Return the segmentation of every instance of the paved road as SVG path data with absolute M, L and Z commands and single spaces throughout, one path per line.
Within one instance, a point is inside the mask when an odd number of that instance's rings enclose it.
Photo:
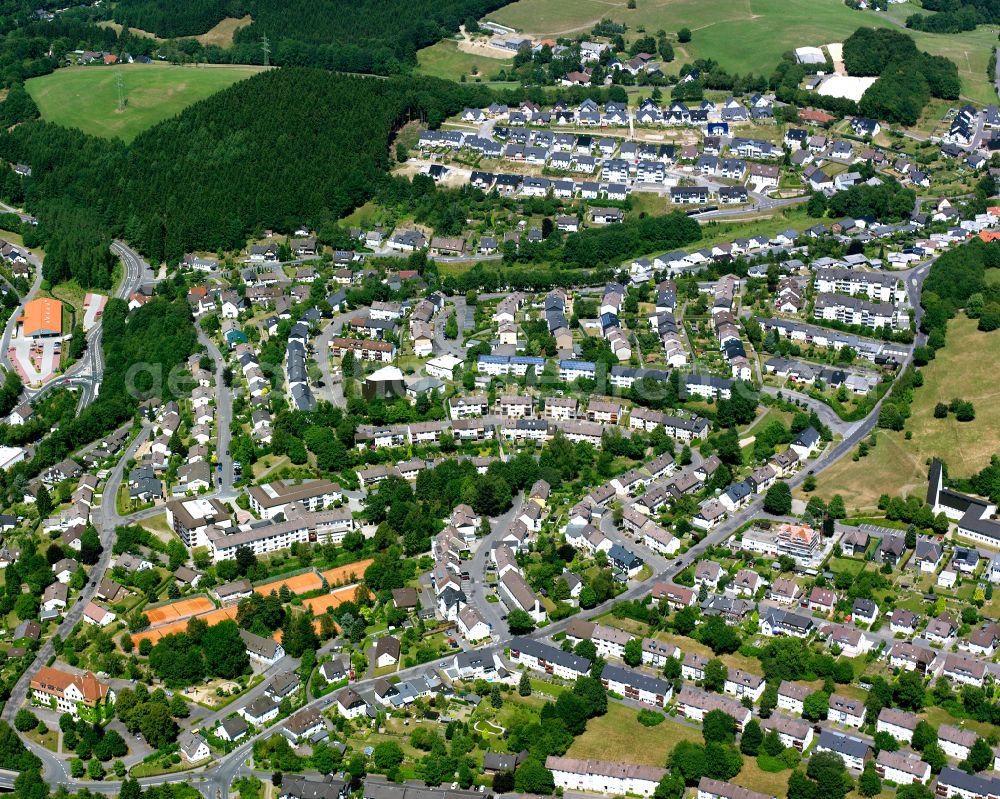
M 81 389 L 78 411 L 90 404 L 96 398 L 103 375 L 102 326 L 99 321 L 86 335 L 87 345 L 87 354 L 62 375 L 50 381 L 37 390 L 24 389 L 24 398 L 33 401 L 57 387 L 75 386 Z M 118 299 L 126 299 L 142 285 L 157 282 L 150 266 L 134 251 L 121 242 L 115 241 L 111 248 L 122 261 L 124 272 L 122 282 L 114 294 Z M 10 322 L 4 333 L 3 360 L 8 367 L 7 353 L 12 327 Z M 42 271 L 38 268 L 35 282 L 39 285 Z M 31 296 L 38 289 L 34 286 L 27 296 Z
M 520 513 L 524 500 L 524 494 L 515 497 L 512 507 L 502 515 L 493 519 L 484 519 L 483 523 L 487 530 L 486 536 L 480 541 L 476 550 L 466 567 L 472 580 L 463 583 L 463 590 L 469 602 L 481 612 L 496 639 L 502 639 L 508 636 L 508 628 L 502 617 L 506 615 L 506 610 L 499 602 L 487 602 L 485 598 L 493 592 L 486 586 L 486 573 L 491 551 L 495 542 L 504 534 Z
M 805 404 L 810 410 L 814 410 L 823 422 L 834 434 L 849 435 L 859 422 L 846 422 L 840 419 L 830 406 L 805 394 L 790 388 L 777 388 L 770 386 L 765 386 L 761 389 L 764 393 L 774 396 L 780 394 L 784 399 Z
M 755 202 L 747 206 L 739 206 L 728 208 L 720 208 L 716 210 L 694 214 L 693 218 L 700 220 L 711 220 L 723 218 L 744 216 L 762 211 L 772 211 L 776 209 L 789 207 L 807 202 L 809 197 L 798 197 L 779 199 L 773 199 L 766 196 L 754 194 Z
M 205 346 L 209 355 L 215 361 L 216 421 L 216 433 L 215 450 L 218 462 L 222 467 L 216 484 L 223 494 L 233 494 L 235 480 L 233 462 L 230 452 L 232 413 L 232 389 L 226 386 L 223 377 L 226 361 L 216 344 L 205 334 L 200 325 L 196 325 L 199 342 Z
M 20 218 L 22 222 L 29 222 L 35 218 L 28 214 L 27 214 L 20 210 L 0 201 L 0 212 L 7 213 L 14 213 Z
M 447 309 L 437 314 L 433 322 L 435 355 L 449 354 L 464 360 L 465 356 L 464 336 L 463 336 L 468 310 L 464 295 L 457 294 L 449 298 L 450 302 L 454 305 L 454 309 Z M 453 313 L 455 314 L 458 327 L 458 336 L 455 340 L 446 338 L 444 332 L 447 319 Z
M 357 313 L 355 310 L 334 315 L 313 341 L 314 355 L 321 371 L 323 386 L 314 387 L 318 399 L 324 399 L 341 408 L 346 407 L 342 381 L 335 376 L 332 367 L 330 351 L 330 341 L 335 337 L 340 336 L 343 326 L 349 318 Z
M 82 617 L 83 609 L 94 597 L 100 579 L 107 570 L 112 554 L 116 526 L 126 523 L 126 519 L 118 514 L 116 507 L 116 499 L 127 461 L 133 458 L 140 445 L 149 437 L 151 428 L 144 426 L 140 433 L 128 447 L 109 476 L 103 490 L 101 504 L 92 510 L 92 521 L 98 529 L 103 549 L 98 561 L 90 571 L 91 579 L 82 590 L 74 604 L 68 608 L 57 631 L 64 641 Z M 26 698 L 30 680 L 54 653 L 51 636 L 39 651 L 33 663 L 23 674 L 15 685 L 0 717 L 10 723 Z M 53 771 L 57 776 L 62 767 L 62 761 L 46 749 L 39 747 L 37 753 L 47 752 L 46 763 L 46 778 L 52 781 Z M 55 769 L 51 768 L 50 760 L 59 765 Z
M 999 96 L 1000 94 L 1000 58 L 999 57 L 995 68 L 995 72 L 994 81 L 996 90 Z
M 197 786 L 208 799 L 226 799 L 232 779 L 245 768 L 255 739 L 274 734 L 274 727 L 260 733 L 229 754 L 196 771 L 143 780 L 142 784 L 158 784 L 168 782 L 198 782 Z M 655 579 L 668 580 L 701 557 L 705 550 L 726 540 L 741 526 L 762 513 L 763 496 L 758 496 L 744 509 L 724 522 L 672 563 L 659 571 Z M 881 400 L 869 415 L 850 430 L 841 442 L 830 447 L 814 461 L 788 481 L 794 489 L 809 475 L 817 475 L 849 453 L 874 428 L 881 405 Z M 94 573 L 102 574 L 110 557 L 111 539 L 115 526 L 125 522 L 114 509 L 114 496 L 121 481 L 124 464 L 150 431 L 145 427 L 142 434 L 130 447 L 109 478 L 100 510 L 102 542 L 106 548 Z M 15 687 L 2 716 L 9 722 L 24 700 L 30 678 L 53 652 L 49 641 Z M 30 741 L 25 742 L 43 758 L 45 780 L 53 784 L 65 781 L 65 766 L 59 758 Z M 649 592 L 650 580 L 632 586 L 619 596 L 589 611 L 587 615 L 597 615 L 611 608 L 614 602 L 638 598 Z M 93 595 L 97 581 L 92 581 L 85 589 L 77 603 L 69 612 L 60 629 L 68 631 L 75 622 L 72 618 Z M 489 548 L 488 541 L 483 541 L 472 560 L 470 571 L 475 578 L 481 578 Z M 499 606 L 486 602 L 480 579 L 474 579 L 467 587 L 470 597 L 475 597 L 479 606 L 489 611 Z M 495 642 L 482 650 L 500 652 L 510 639 L 503 626 L 495 623 Z M 537 638 L 546 638 L 565 630 L 570 618 L 550 624 L 531 635 Z M 433 671 L 436 664 L 425 664 L 397 672 L 397 676 L 402 679 Z M 119 782 L 108 781 L 87 786 L 100 793 L 118 793 Z M 914 270 L 912 288 L 917 297 L 929 263 Z M 518 511 L 513 509 L 494 521 L 493 530 L 504 530 Z M 307 706 L 325 710 L 334 703 L 334 695 L 308 701 Z M 372 681 L 364 679 L 355 685 L 362 689 L 368 687 Z
M 34 279 L 27 293 L 21 298 L 19 306 L 12 312 L 4 329 L 2 340 L 2 351 L 0 351 L 0 361 L 6 369 L 14 369 L 8 354 L 18 318 L 22 315 L 24 305 L 36 296 L 40 288 L 42 280 L 42 262 L 34 255 L 25 249 L 26 256 L 34 268 Z

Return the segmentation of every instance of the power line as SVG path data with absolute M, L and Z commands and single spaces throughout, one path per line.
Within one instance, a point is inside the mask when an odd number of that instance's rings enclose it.
M 269 41 L 265 33 L 262 37 L 261 47 L 263 52 L 264 58 L 264 66 L 269 66 L 269 60 L 270 46 Z

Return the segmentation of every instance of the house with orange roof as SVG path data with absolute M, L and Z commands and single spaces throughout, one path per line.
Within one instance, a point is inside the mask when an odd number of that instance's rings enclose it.
M 980 239 L 985 242 L 989 243 L 1000 239 L 1000 232 L 994 231 L 982 230 L 979 234 Z
M 51 298 L 43 297 L 32 300 L 25 304 L 24 311 L 21 319 L 23 336 L 32 338 L 51 337 L 57 337 L 62 335 L 62 302 Z
M 91 721 L 99 721 L 110 716 L 115 697 L 115 693 L 109 684 L 102 682 L 93 673 L 86 671 L 79 675 L 48 666 L 43 666 L 31 680 L 29 685 L 32 704 L 48 706 L 60 713 L 69 713 L 75 718 L 83 717 Z
M 140 307 L 153 300 L 153 296 L 144 294 L 140 292 L 136 292 L 131 294 L 130 293 L 128 306 L 129 310 L 134 310 L 139 307 Z
M 826 125 L 834 121 L 835 117 L 822 111 L 814 109 L 809 108 L 800 110 L 798 116 L 801 121 L 808 122 L 819 125 Z

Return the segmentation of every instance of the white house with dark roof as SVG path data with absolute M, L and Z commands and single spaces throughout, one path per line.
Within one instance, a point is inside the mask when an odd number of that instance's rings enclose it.
M 730 669 L 724 684 L 724 691 L 741 698 L 748 697 L 754 702 L 759 701 L 765 689 L 765 682 L 763 677 L 738 669 Z
M 875 768 L 880 777 L 902 786 L 915 783 L 925 784 L 929 780 L 931 773 L 931 768 L 929 764 L 922 760 L 914 752 L 900 751 L 894 752 L 882 748 L 877 757 L 875 763 Z
M 914 731 L 919 720 L 915 713 L 891 708 L 883 708 L 878 717 L 876 728 L 877 732 L 887 732 L 898 740 L 909 743 L 912 739 Z
M 855 771 L 861 771 L 870 753 L 870 746 L 863 739 L 834 730 L 825 727 L 821 732 L 814 751 L 819 752 L 827 751 L 840 755 L 846 766 Z
M 783 680 L 779 687 L 777 698 L 777 707 L 790 712 L 801 716 L 803 712 L 805 699 L 814 691 L 810 686 L 804 684 Z
M 245 720 L 256 727 L 262 726 L 271 720 L 277 717 L 279 710 L 279 704 L 270 697 L 262 695 L 238 711 Z
M 951 725 L 941 724 L 937 732 L 938 742 L 945 754 L 961 761 L 967 758 L 971 749 L 978 737 L 975 731 Z
M 827 719 L 832 722 L 856 728 L 860 728 L 863 724 L 865 712 L 864 702 L 858 699 L 844 696 L 834 693 L 829 696 Z
M 565 652 L 559 648 L 528 638 L 518 637 L 510 641 L 510 656 L 512 661 L 520 663 L 533 670 L 543 672 L 568 680 L 574 680 L 589 673 L 591 661 L 584 657 Z
M 775 731 L 786 748 L 794 748 L 800 752 L 808 748 L 812 742 L 814 733 L 812 724 L 800 718 L 797 719 L 773 712 L 771 716 L 761 722 L 762 728 L 767 732 Z
M 207 743 L 201 736 L 191 732 L 183 732 L 178 740 L 179 747 L 183 758 L 189 763 L 196 763 L 204 760 L 210 757 L 211 751 Z

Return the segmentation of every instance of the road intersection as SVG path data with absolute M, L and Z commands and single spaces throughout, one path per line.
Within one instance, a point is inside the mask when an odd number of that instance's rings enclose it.
M 104 549 L 88 583 L 59 626 L 58 633 L 64 640 L 81 618 L 83 609 L 96 593 L 99 578 L 109 567 L 116 528 L 163 512 L 159 507 L 123 516 L 117 513 L 115 499 L 124 476 L 125 466 L 151 434 L 151 428 L 145 424 L 110 473 L 104 488 L 102 502 L 93 512 Z M 759 497 L 697 542 L 671 563 L 651 553 L 643 553 L 656 571 L 652 579 L 632 584 L 624 593 L 588 611 L 588 615 L 598 615 L 619 601 L 639 598 L 649 592 L 653 580 L 669 580 L 702 557 L 706 550 L 725 541 L 745 524 L 762 514 L 763 497 Z M 275 734 L 273 727 L 261 731 L 229 753 L 198 769 L 139 780 L 142 786 L 184 781 L 197 787 L 207 799 L 227 799 L 232 781 L 245 770 L 255 740 Z M 839 438 L 805 470 L 788 480 L 794 489 L 809 475 L 816 475 L 848 455 L 874 429 L 883 400 L 879 401 L 865 419 L 846 425 L 810 398 L 786 391 L 787 397 L 815 408 Z M 494 520 L 488 538 L 481 542 L 468 568 L 473 578 L 466 587 L 470 600 L 480 609 L 495 631 L 494 641 L 481 650 L 502 655 L 510 640 L 499 604 L 487 602 L 483 578 L 492 539 L 501 535 L 518 512 L 514 508 Z M 199 339 L 215 363 L 218 395 L 219 457 L 223 465 L 220 488 L 206 496 L 233 497 L 234 491 L 231 458 L 228 454 L 233 395 L 221 380 L 225 362 L 219 349 L 199 331 Z M 25 701 L 31 677 L 55 654 L 51 637 L 13 688 L 1 716 L 8 724 Z M 117 241 L 114 248 L 127 270 L 117 296 L 128 297 L 147 276 L 148 267 L 136 253 Z M 25 737 L 24 743 L 43 760 L 43 778 L 52 785 L 68 782 L 67 761 Z M 348 315 L 340 314 L 315 341 L 322 372 L 332 402 L 337 400 L 329 364 L 329 338 L 338 333 Z M 62 379 L 84 380 L 89 376 L 94 394 L 102 372 L 99 325 L 92 333 L 91 358 L 81 361 L 82 367 Z M 919 293 L 931 262 L 902 274 L 919 324 Z M 118 793 L 122 784 L 114 779 L 86 784 L 91 791 L 104 794 Z M 545 639 L 565 629 L 570 618 L 551 623 L 531 636 Z M 396 676 L 402 679 L 436 671 L 435 663 L 401 669 Z M 326 711 L 336 700 L 333 694 L 309 700 L 306 706 Z M 464 298 L 453 298 L 461 329 L 467 316 Z M 296 661 L 287 657 L 271 670 L 285 671 L 296 666 Z M 263 682 L 240 699 L 244 703 L 263 691 Z M 354 684 L 359 690 L 371 686 L 372 678 Z M 230 711 L 221 711 L 205 720 L 216 722 Z M 446 343 L 461 351 L 461 338 Z M 622 534 L 609 528 L 608 533 L 621 539 Z

